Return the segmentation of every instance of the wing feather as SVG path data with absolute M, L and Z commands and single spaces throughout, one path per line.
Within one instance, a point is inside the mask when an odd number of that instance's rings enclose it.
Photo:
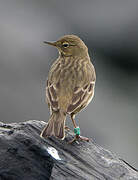
M 47 84 L 46 91 L 46 98 L 48 102 L 48 103 L 53 110 L 57 111 L 59 109 L 58 105 L 57 90 L 54 86 L 54 85 L 48 82 Z
M 68 112 L 69 114 L 75 111 L 81 107 L 83 107 L 89 104 L 87 103 L 90 102 L 90 98 L 91 100 L 94 93 L 94 90 L 95 82 L 93 81 L 83 86 L 83 88 L 76 87 L 74 88 L 74 92 L 72 100 L 72 103 L 68 106 L 67 110 L 67 114 Z

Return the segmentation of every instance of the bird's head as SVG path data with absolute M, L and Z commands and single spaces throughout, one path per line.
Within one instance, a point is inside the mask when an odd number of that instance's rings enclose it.
M 78 36 L 74 35 L 65 35 L 55 42 L 50 42 L 44 41 L 44 43 L 54 46 L 58 49 L 59 53 L 63 56 L 77 56 L 86 55 L 88 53 L 88 49 L 86 45 L 84 43 Z

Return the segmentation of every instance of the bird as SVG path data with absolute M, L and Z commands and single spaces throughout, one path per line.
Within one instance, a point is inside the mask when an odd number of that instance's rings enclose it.
M 89 138 L 80 135 L 80 129 L 77 125 L 75 121 L 75 115 L 78 113 L 88 105 L 92 99 L 94 95 L 95 84 L 96 80 L 96 74 L 94 66 L 91 61 L 88 51 L 88 49 L 84 42 L 76 35 L 63 35 L 59 40 L 52 42 L 44 41 L 44 43 L 53 46 L 57 48 L 59 53 L 59 57 L 57 59 L 52 65 L 49 72 L 47 81 L 46 86 L 46 99 L 48 106 L 50 110 L 50 118 L 47 125 L 45 126 L 40 135 L 40 136 L 45 138 L 53 136 L 62 140 L 65 138 L 65 131 L 66 127 L 65 125 L 66 117 L 68 114 L 71 118 L 74 127 L 74 131 L 75 135 L 71 143 L 75 141 L 80 140 L 89 141 Z

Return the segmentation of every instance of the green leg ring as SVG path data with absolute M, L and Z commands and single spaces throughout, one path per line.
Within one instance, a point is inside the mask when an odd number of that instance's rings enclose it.
M 75 135 L 80 135 L 80 129 L 81 128 L 77 127 L 73 129 L 75 130 L 74 131 Z

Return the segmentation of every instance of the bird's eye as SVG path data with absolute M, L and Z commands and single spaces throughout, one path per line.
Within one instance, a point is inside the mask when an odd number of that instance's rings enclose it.
M 69 47 L 69 43 L 65 42 L 67 43 L 63 43 L 63 47 L 65 48 Z

